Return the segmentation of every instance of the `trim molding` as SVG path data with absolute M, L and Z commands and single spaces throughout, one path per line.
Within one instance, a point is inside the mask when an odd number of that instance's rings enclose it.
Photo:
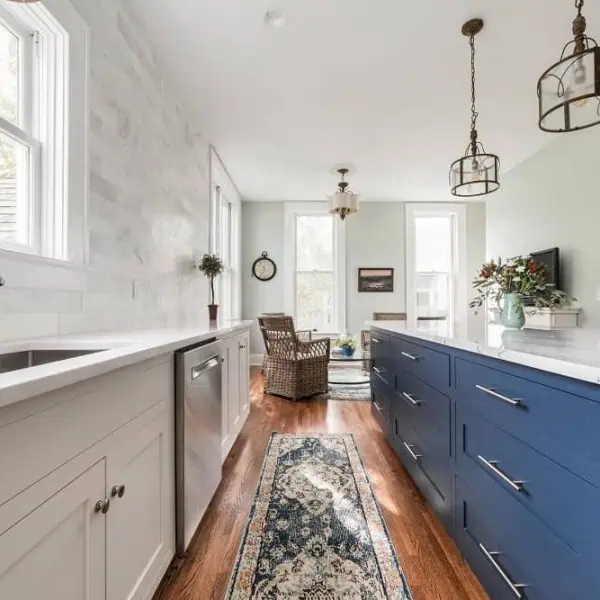
M 261 354 L 250 354 L 249 359 L 251 367 L 252 366 L 262 366 L 264 358 L 264 354 L 260 353 Z

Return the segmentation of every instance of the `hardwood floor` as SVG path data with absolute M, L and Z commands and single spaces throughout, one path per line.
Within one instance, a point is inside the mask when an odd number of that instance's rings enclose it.
M 208 510 L 186 558 L 165 580 L 155 596 L 155 600 L 220 600 L 224 597 L 241 536 L 248 514 L 269 437 L 272 432 L 350 432 L 354 434 L 391 536 L 415 600 L 483 600 L 488 599 L 476 578 L 462 559 L 454 543 L 431 511 L 403 468 L 370 412 L 370 405 L 366 402 L 328 402 L 311 400 L 296 403 L 263 394 L 263 379 L 258 369 L 253 369 L 251 380 L 252 411 L 249 418 L 224 465 L 223 480 Z

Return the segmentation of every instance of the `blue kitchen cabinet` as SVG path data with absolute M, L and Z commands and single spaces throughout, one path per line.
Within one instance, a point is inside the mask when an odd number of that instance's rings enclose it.
M 393 332 L 374 329 L 375 336 L 383 341 L 380 349 L 375 351 L 374 365 L 382 372 L 372 374 L 374 400 L 385 396 L 377 412 L 392 446 L 424 495 L 456 541 L 460 549 L 493 600 L 520 598 L 531 600 L 590 600 L 600 598 L 600 471 L 600 386 L 556 375 L 487 356 Z

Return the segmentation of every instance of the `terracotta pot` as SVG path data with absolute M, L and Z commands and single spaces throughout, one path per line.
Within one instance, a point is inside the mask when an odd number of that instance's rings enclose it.
M 218 318 L 218 311 L 219 305 L 211 304 L 209 306 L 208 304 L 209 313 L 209 317 L 210 321 L 216 321 Z

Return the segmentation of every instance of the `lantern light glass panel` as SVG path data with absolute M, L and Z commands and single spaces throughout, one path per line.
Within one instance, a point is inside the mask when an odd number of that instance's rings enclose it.
M 450 181 L 451 191 L 454 196 L 471 197 L 483 195 L 491 193 L 500 188 L 499 179 L 500 161 L 496 155 L 482 153 L 474 155 L 469 154 L 451 164 L 450 175 Z
M 538 83 L 538 91 L 540 116 L 539 125 L 542 130 L 552 132 L 560 132 L 573 131 L 586 128 L 600 123 L 600 48 L 596 47 L 587 50 L 580 54 L 568 56 L 554 65 L 543 74 Z

